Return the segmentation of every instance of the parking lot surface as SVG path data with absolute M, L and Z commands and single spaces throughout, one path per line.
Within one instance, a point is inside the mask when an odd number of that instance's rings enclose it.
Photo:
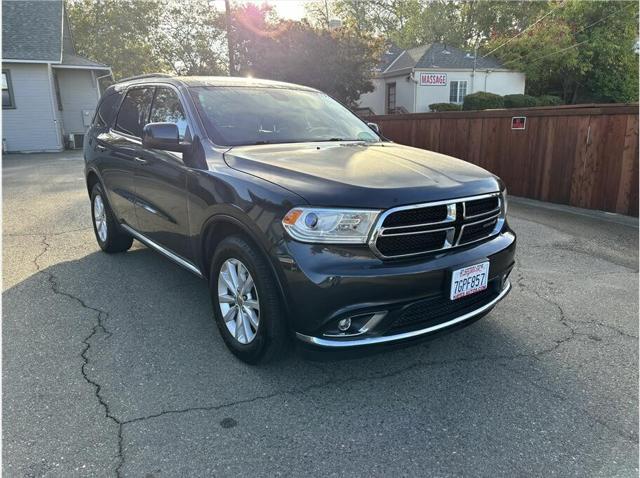
M 509 205 L 510 223 L 518 234 L 517 265 L 512 275 L 513 291 L 489 316 L 460 331 L 415 346 L 353 360 L 312 362 L 295 354 L 270 366 L 250 367 L 236 360 L 226 349 L 213 322 L 207 284 L 137 242 L 129 253 L 114 255 L 101 253 L 94 238 L 80 154 L 4 156 L 3 172 L 3 469 L 5 476 L 295 476 L 343 475 L 354 476 L 638 476 L 638 224 L 625 224 L 605 216 L 595 218 L 513 202 Z

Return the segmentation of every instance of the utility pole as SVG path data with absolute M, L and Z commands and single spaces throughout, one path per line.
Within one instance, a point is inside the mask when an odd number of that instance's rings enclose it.
M 226 20 L 227 37 L 228 51 L 229 67 L 228 76 L 234 76 L 235 72 L 235 61 L 233 45 L 232 36 L 231 11 L 230 0 L 225 0 Z
M 328 9 L 328 0 L 326 0 L 324 1 L 325 7 L 326 20 L 327 26 L 327 30 L 331 29 L 330 28 L 329 7 Z

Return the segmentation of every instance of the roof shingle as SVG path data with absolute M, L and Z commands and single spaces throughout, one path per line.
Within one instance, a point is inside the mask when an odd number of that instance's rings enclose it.
M 61 0 L 32 1 L 11 0 L 2 2 L 2 55 L 4 59 L 10 59 L 32 61 L 60 62 L 62 51 L 62 26 L 63 4 Z
M 405 50 L 395 58 L 397 59 L 383 71 L 384 76 L 404 70 L 412 68 L 462 69 L 474 69 L 474 54 L 457 48 L 440 43 L 436 43 Z M 493 57 L 488 57 L 484 58 L 479 55 L 475 61 L 475 69 L 503 69 L 505 68 L 500 61 Z

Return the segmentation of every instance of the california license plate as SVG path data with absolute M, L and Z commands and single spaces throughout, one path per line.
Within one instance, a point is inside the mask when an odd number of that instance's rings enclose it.
M 450 295 L 450 299 L 453 300 L 479 292 L 487 288 L 489 268 L 489 261 L 455 270 L 452 275 Z

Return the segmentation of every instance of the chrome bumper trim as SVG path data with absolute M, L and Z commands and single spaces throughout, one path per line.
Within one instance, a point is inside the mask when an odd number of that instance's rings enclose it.
M 479 308 L 473 311 L 443 323 L 422 329 L 389 336 L 383 336 L 362 338 L 351 340 L 335 340 L 327 339 L 305 335 L 300 333 L 296 333 L 297 338 L 304 342 L 318 346 L 330 348 L 342 348 L 364 346 L 392 342 L 416 337 L 438 331 L 472 318 L 486 311 L 494 306 L 507 295 L 511 288 L 511 284 L 508 279 L 503 289 L 497 297 L 490 302 Z

